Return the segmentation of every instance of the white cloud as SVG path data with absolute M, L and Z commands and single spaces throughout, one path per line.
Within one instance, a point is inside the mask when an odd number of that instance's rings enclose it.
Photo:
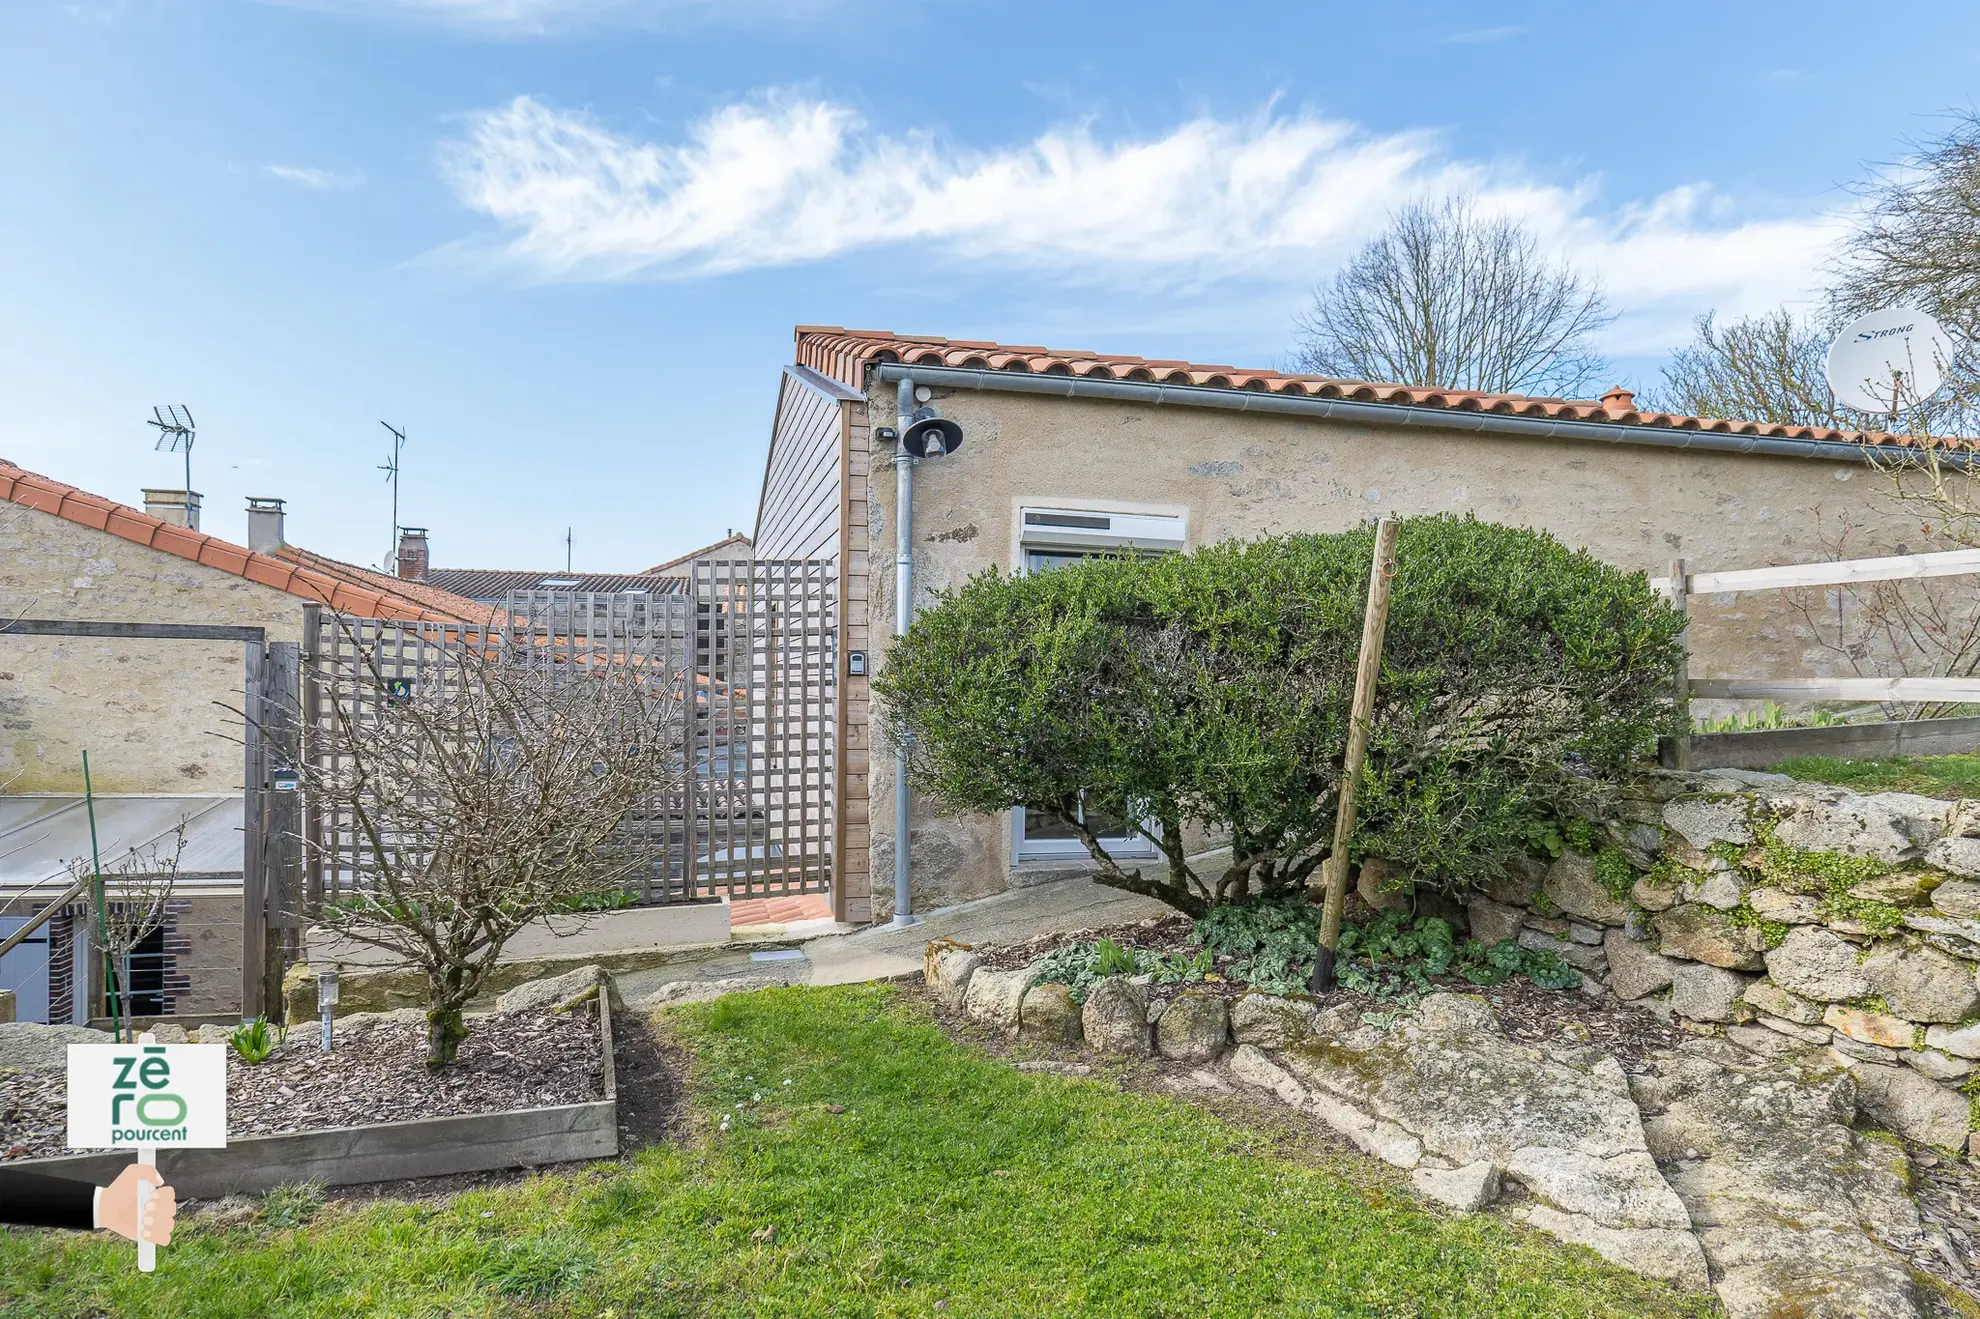
M 1267 109 L 1247 119 L 1194 118 L 1159 136 L 1104 139 L 1083 123 L 1054 129 L 1029 142 L 984 149 L 961 147 L 925 133 L 874 133 L 851 109 L 828 101 L 779 95 L 725 107 L 688 126 L 680 142 L 644 142 L 527 97 L 471 117 L 464 135 L 443 149 L 443 171 L 465 204 L 495 220 L 506 235 L 481 253 L 549 279 L 684 278 L 818 261 L 883 247 L 917 247 L 958 262 L 1147 286 L 1198 287 L 1221 280 L 1307 285 L 1381 228 L 1390 210 L 1411 200 L 1465 191 L 1485 210 L 1518 215 L 1555 251 L 1600 278 L 1627 315 L 1614 332 L 1616 352 L 1641 339 L 1665 345 L 1699 309 L 1736 314 L 1768 307 L 1805 289 L 1840 220 L 1820 213 L 1740 218 L 1734 203 L 1702 183 L 1622 204 L 1605 203 L 1600 177 L 1552 182 L 1514 164 L 1453 159 L 1431 132 L 1369 133 L 1350 123 Z
M 366 180 L 362 172 L 339 173 L 314 167 L 301 167 L 276 164 L 262 166 L 263 172 L 274 178 L 311 190 L 342 190 L 357 187 Z
M 696 15 L 731 18 L 739 11 L 795 12 L 819 9 L 825 0 L 259 0 L 265 4 L 367 18 L 379 18 L 431 23 L 480 31 L 491 35 L 523 36 L 607 25 L 646 26 Z

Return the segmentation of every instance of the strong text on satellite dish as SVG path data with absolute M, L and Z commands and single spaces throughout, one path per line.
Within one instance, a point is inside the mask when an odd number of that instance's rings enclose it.
M 1941 387 L 1953 350 L 1948 336 L 1936 320 L 1924 312 L 1908 308 L 1892 308 L 1862 315 L 1843 326 L 1829 349 L 1826 361 L 1826 379 L 1839 404 L 1869 414 L 1892 416 L 1925 402 Z

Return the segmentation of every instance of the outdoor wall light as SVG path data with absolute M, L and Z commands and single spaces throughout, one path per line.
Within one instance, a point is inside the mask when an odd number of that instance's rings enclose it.
M 916 410 L 913 420 L 901 437 L 902 448 L 910 456 L 916 458 L 937 458 L 956 452 L 963 443 L 963 431 L 958 423 L 936 415 L 932 408 L 924 407 Z
M 331 1052 L 333 1041 L 333 1011 L 338 1001 L 338 973 L 334 966 L 318 972 L 317 979 L 319 1006 L 321 1017 L 321 1047 L 325 1053 Z

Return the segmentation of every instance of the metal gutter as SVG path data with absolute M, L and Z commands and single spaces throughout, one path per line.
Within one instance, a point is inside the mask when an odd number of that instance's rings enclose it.
M 1876 465 L 1878 446 L 1828 440 L 1796 439 L 1644 425 L 1565 420 L 1412 405 L 1285 395 L 1259 391 L 940 366 L 885 363 L 878 366 L 875 378 L 888 384 L 904 381 L 949 388 L 1216 409 L 1340 421 L 1371 425 L 1731 453 L 1810 458 Z M 1973 454 L 1942 451 L 1939 462 L 1966 470 L 1974 465 Z

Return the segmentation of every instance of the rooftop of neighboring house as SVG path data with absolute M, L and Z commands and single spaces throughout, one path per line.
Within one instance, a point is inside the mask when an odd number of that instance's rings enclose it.
M 796 363 L 860 391 L 866 388 L 869 369 L 887 363 L 1196 387 L 1536 418 L 1834 443 L 1912 445 L 1914 437 L 1887 433 L 1700 417 L 1638 410 L 1632 393 L 1617 386 L 1598 400 L 1575 400 L 1417 387 L 1121 355 L 821 326 L 798 326 L 795 331 Z
M 649 574 L 667 574 L 684 575 L 691 564 L 703 560 L 749 558 L 753 548 L 751 538 L 732 529 L 725 538 L 644 570 Z
M 685 577 L 654 572 L 628 574 L 458 568 L 429 568 L 418 582 L 396 579 L 403 589 L 423 585 L 472 600 L 494 605 L 502 602 L 513 591 L 556 590 L 602 593 L 646 592 L 654 594 L 677 593 L 685 588 Z
M 425 584 L 408 582 L 285 544 L 264 554 L 0 460 L 0 500 L 36 510 L 344 612 L 366 617 L 403 620 L 482 623 L 493 621 L 496 611 L 473 600 Z

